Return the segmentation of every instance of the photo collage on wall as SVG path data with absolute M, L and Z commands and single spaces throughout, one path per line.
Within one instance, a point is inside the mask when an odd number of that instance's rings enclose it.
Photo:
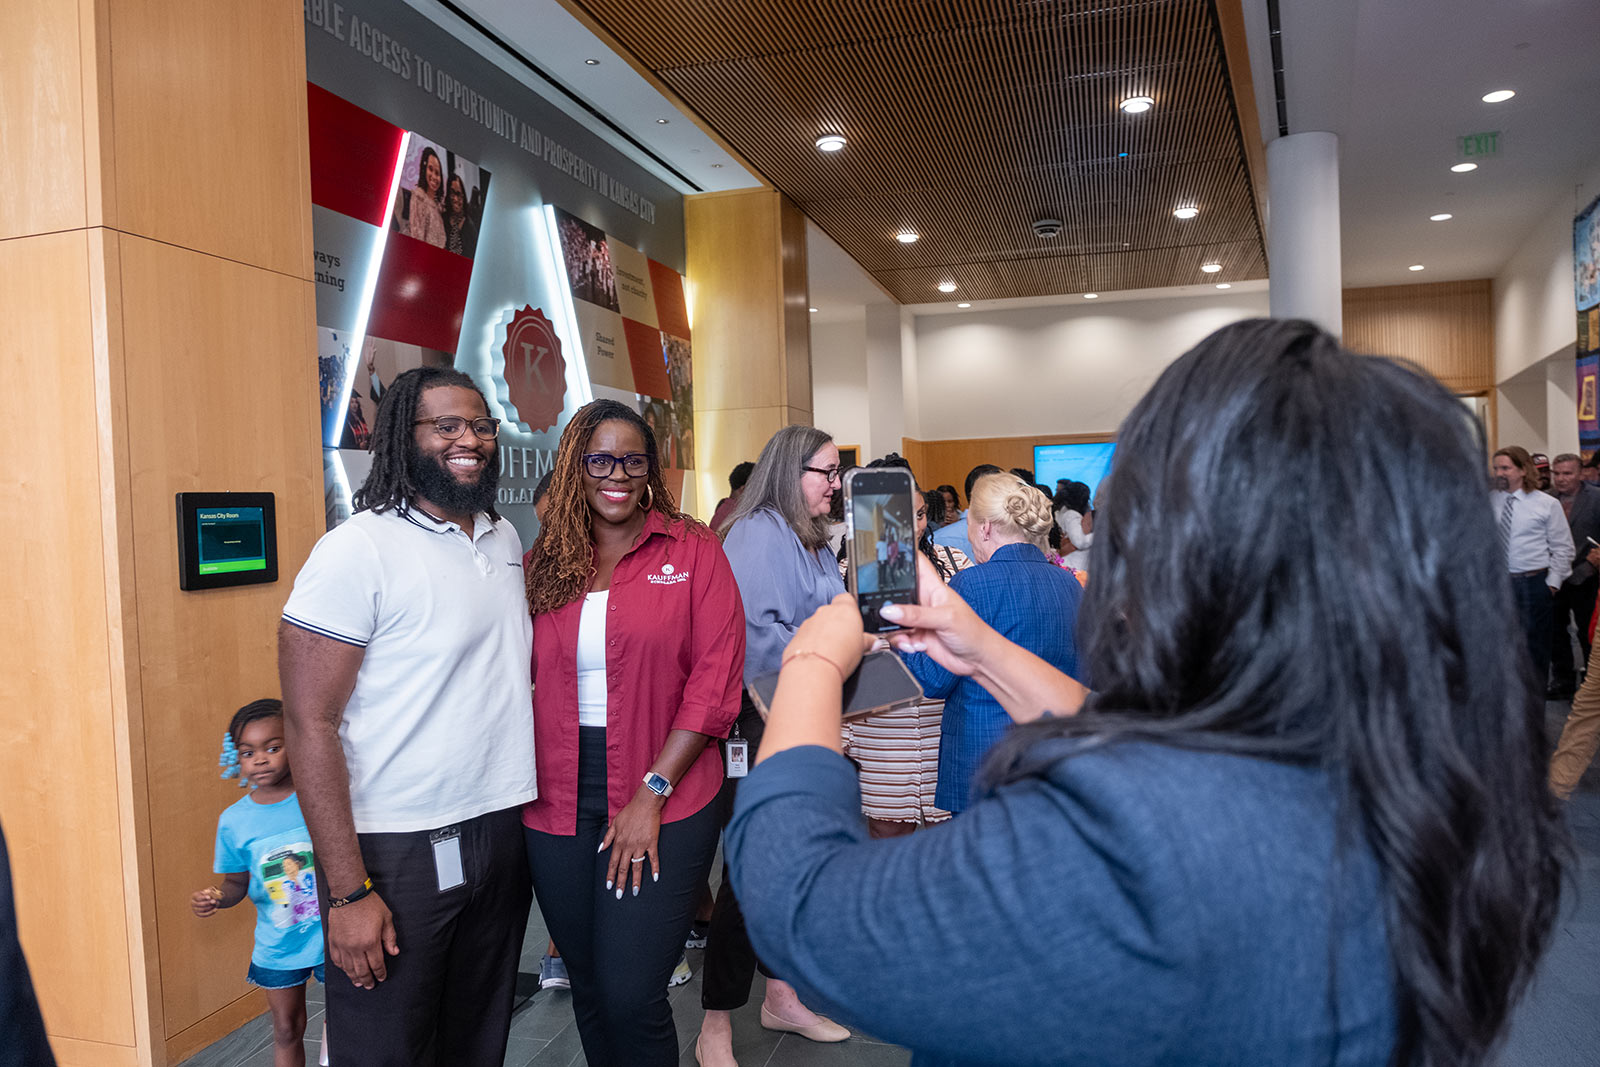
M 1600 389 L 1600 198 L 1596 198 L 1574 219 L 1574 251 L 1576 322 L 1576 368 L 1578 392 L 1579 445 L 1582 452 L 1589 454 L 1600 448 L 1600 412 L 1596 394 Z
M 682 276 L 586 222 L 558 209 L 554 213 L 568 281 L 594 396 L 615 399 L 635 407 L 654 432 L 667 486 L 682 501 L 686 472 L 693 469 L 694 445 L 693 381 L 690 332 Z
M 380 398 L 397 375 L 416 366 L 453 366 L 490 178 L 488 171 L 437 143 L 407 132 L 316 86 L 308 85 L 313 199 L 317 248 L 318 365 L 324 448 L 343 452 L 344 484 L 338 484 L 338 465 L 324 462 L 329 527 L 348 516 L 343 499 L 370 467 L 369 444 Z M 383 250 L 375 281 L 366 277 L 380 242 Z M 386 215 L 397 163 L 400 169 L 392 214 Z M 361 289 L 372 280 L 371 305 L 363 306 Z M 359 352 L 351 350 L 365 316 Z M 354 379 L 346 399 L 343 386 Z

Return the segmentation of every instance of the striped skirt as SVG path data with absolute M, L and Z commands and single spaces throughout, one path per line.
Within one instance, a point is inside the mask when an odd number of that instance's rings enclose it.
M 950 813 L 933 805 L 937 776 L 943 701 L 930 701 L 888 711 L 842 724 L 842 737 L 845 754 L 859 765 L 863 813 L 872 819 L 908 823 L 933 823 L 950 819 Z

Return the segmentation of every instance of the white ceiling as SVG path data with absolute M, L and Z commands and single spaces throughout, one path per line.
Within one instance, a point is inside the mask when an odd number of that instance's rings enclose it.
M 763 184 L 556 0 L 463 0 L 457 5 L 500 40 L 491 40 L 435 0 L 406 0 L 416 8 L 669 185 L 684 193 L 747 188 Z M 698 190 L 671 174 L 507 53 L 505 45 L 548 74 L 689 179 Z M 599 65 L 586 65 L 585 59 L 599 59 Z
M 812 322 L 827 323 L 863 318 L 867 305 L 888 305 L 896 303 L 862 267 L 816 224 L 808 220 L 806 224 L 807 261 L 810 305 L 817 309 L 812 318 Z
M 1580 174 L 1600 159 L 1600 0 L 1280 0 L 1289 132 L 1332 131 L 1340 136 L 1342 255 L 1345 287 L 1494 277 L 1544 212 L 1571 196 Z M 1266 0 L 1244 0 L 1252 75 L 1264 140 L 1278 137 Z M 1501 153 L 1467 174 L 1452 174 L 1458 135 L 1501 130 Z M 1503 87 L 1516 90 L 1516 98 L 1501 104 L 1482 103 L 1483 94 Z M 1450 221 L 1432 223 L 1429 214 L 1453 213 Z M 1407 270 L 1415 262 L 1426 266 L 1424 273 Z

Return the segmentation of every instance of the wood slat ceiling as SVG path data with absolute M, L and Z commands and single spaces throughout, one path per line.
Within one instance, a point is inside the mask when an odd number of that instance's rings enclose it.
M 1213 0 L 569 0 L 581 7 L 903 303 L 945 302 L 1235 281 L 1265 277 L 1267 261 Z M 1123 114 L 1117 104 L 1133 94 L 1153 97 L 1156 107 L 1140 116 Z M 849 145 L 831 156 L 817 152 L 813 142 L 824 133 L 842 133 Z M 1038 239 L 1031 223 L 1046 216 L 1065 223 L 1060 237 Z M 918 243 L 902 246 L 894 235 L 906 227 L 922 234 Z M 1184 204 L 1199 208 L 1198 218 L 1178 221 L 1171 212 Z M 935 286 L 948 278 L 961 288 L 944 295 Z M 1199 266 L 1215 261 L 1222 272 L 1205 275 Z

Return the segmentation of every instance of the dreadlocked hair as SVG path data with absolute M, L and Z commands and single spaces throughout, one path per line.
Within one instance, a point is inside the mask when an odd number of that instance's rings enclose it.
M 599 399 L 581 408 L 563 431 L 551 471 L 543 524 L 529 555 L 524 577 L 530 614 L 550 613 L 584 596 L 594 575 L 593 521 L 584 483 L 583 456 L 596 429 L 609 420 L 624 422 L 639 432 L 650 460 L 646 481 L 651 510 L 669 522 L 682 522 L 698 528 L 703 524 L 680 511 L 662 476 L 656 439 L 646 421 L 633 409 L 615 400 Z
M 379 513 L 392 509 L 402 516 L 408 513 L 411 501 L 418 495 L 410 460 L 413 444 L 413 426 L 422 394 L 433 387 L 448 386 L 466 388 L 483 397 L 481 390 L 469 376 L 452 368 L 436 367 L 418 367 L 402 372 L 384 392 L 380 402 L 370 440 L 372 463 L 363 485 L 352 496 L 352 511 L 370 510 Z M 492 505 L 486 509 L 491 520 L 498 521 L 500 517 Z

